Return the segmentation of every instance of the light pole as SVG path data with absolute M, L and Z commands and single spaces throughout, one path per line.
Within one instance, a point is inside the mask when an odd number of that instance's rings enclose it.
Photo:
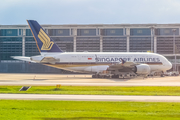
M 175 57 L 174 60 L 175 60 L 174 63 L 175 64 L 174 67 L 173 71 L 176 71 L 176 59 L 175 46 L 175 37 L 176 29 L 172 29 L 173 33 L 173 53 Z

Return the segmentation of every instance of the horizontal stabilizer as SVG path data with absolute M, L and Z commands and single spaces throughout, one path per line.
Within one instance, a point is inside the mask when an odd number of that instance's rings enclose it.
M 29 62 L 33 62 L 36 63 L 33 61 L 31 61 L 30 57 L 18 56 L 10 56 L 14 59 L 20 60 L 24 61 Z

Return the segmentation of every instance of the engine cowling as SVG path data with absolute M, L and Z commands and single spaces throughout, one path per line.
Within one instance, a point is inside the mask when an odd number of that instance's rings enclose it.
M 134 72 L 141 75 L 146 75 L 150 74 L 150 72 L 151 70 L 149 65 L 145 64 L 139 64 L 141 65 L 136 65 L 135 67 L 135 71 Z

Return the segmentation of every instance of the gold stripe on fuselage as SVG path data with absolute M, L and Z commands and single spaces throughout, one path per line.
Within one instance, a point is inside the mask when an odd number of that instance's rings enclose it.
M 88 66 L 86 67 L 91 66 L 97 66 L 110 65 L 110 63 L 106 63 L 96 64 L 94 63 L 90 64 L 92 63 L 88 64 L 84 64 L 78 63 L 76 64 L 42 64 L 44 65 L 53 67 L 57 68 L 61 68 L 72 67 L 83 67 Z
M 99 66 L 108 65 L 112 65 L 112 63 L 59 63 L 57 64 L 44 64 L 44 65 L 53 67 L 57 68 L 61 68 L 76 67 L 85 67 L 88 66 L 86 67 L 91 66 Z M 154 65 L 162 65 L 162 63 L 145 63 L 143 64 Z

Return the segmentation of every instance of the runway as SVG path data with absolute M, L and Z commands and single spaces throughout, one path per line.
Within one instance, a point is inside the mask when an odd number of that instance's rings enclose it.
M 25 100 L 59 100 L 76 101 L 131 101 L 148 102 L 180 102 L 180 96 L 131 96 L 113 95 L 52 95 L 34 94 L 0 94 L 0 99 L 8 99 Z
M 150 78 L 142 79 L 144 78 L 125 79 L 101 79 L 103 78 L 95 79 L 91 78 L 91 75 L 84 75 L 86 74 L 80 75 L 68 75 L 50 74 L 0 74 L 0 85 L 21 85 L 21 86 L 25 85 L 36 86 L 54 86 L 58 84 L 60 84 L 66 86 L 180 86 L 180 77 L 178 76 L 158 77 Z

